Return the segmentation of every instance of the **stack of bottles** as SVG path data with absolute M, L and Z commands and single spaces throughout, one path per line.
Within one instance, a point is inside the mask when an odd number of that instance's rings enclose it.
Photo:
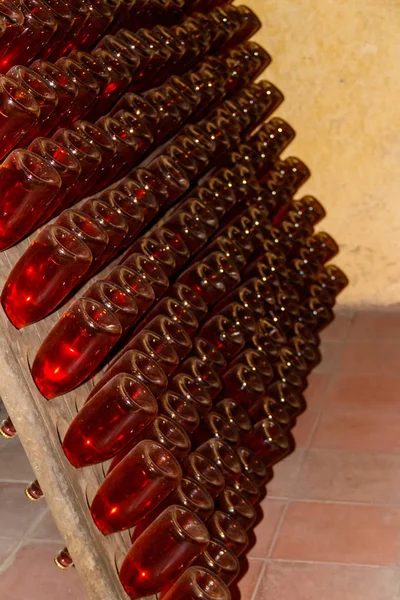
M 314 228 L 326 216 L 323 206 L 312 196 L 295 197 L 311 172 L 297 157 L 280 158 L 296 134 L 288 123 L 272 115 L 284 97 L 270 81 L 256 80 L 272 59 L 260 45 L 249 39 L 261 25 L 250 8 L 209 0 L 73 0 L 3 0 L 0 10 L 1 35 L 0 118 L 0 248 L 4 250 L 41 228 L 10 272 L 0 297 L 6 315 L 18 330 L 38 322 L 69 301 L 65 312 L 43 341 L 30 368 L 33 380 L 46 400 L 56 399 L 93 378 L 92 388 L 61 442 L 66 458 L 77 469 L 104 462 L 105 477 L 89 509 L 95 524 L 105 537 L 129 528 L 133 542 L 118 575 L 132 600 L 160 592 L 162 600 L 230 598 L 229 587 L 237 582 L 274 465 L 296 449 L 292 429 L 307 406 L 303 395 L 309 374 L 320 361 L 319 334 L 332 320 L 336 297 L 348 284 L 345 274 L 331 262 L 339 248 L 330 235 Z M 7 438 L 17 434 L 9 417 L 0 428 Z M 43 495 L 37 480 L 26 491 L 31 500 Z M 56 560 L 61 567 L 73 562 L 65 549 Z

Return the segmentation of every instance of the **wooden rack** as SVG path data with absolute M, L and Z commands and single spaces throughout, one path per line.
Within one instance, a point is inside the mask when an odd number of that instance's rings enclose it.
M 76 470 L 70 464 L 63 453 L 60 442 L 68 426 L 85 400 L 90 388 L 90 384 L 85 384 L 72 392 L 50 401 L 46 400 L 37 389 L 31 376 L 29 367 L 43 339 L 66 309 L 65 304 L 61 309 L 38 323 L 19 331 L 13 327 L 0 306 L 0 325 L 2 333 L 0 341 L 0 395 L 15 426 L 22 444 L 46 498 L 50 510 L 80 575 L 90 600 L 129 600 L 119 580 L 117 569 L 130 547 L 129 531 L 105 537 L 101 534 L 92 520 L 89 510 L 89 504 L 104 477 L 103 465 Z M 1 254 L 0 277 L 1 290 L 12 267 L 23 253 L 31 240 L 27 239 Z

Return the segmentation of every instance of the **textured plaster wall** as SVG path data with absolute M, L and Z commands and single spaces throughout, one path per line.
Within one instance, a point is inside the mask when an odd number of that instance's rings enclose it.
M 351 279 L 351 286 L 341 297 L 341 305 L 378 305 L 389 306 L 400 303 L 400 32 L 400 2 L 396 0 L 243 0 L 235 2 L 250 6 L 263 21 L 263 27 L 256 38 L 272 54 L 273 62 L 264 75 L 283 90 L 286 100 L 277 113 L 290 122 L 298 132 L 289 152 L 302 158 L 312 170 L 312 179 L 302 188 L 301 193 L 311 193 L 321 200 L 328 212 L 322 228 L 330 232 L 341 245 L 341 255 L 335 262 L 345 270 Z

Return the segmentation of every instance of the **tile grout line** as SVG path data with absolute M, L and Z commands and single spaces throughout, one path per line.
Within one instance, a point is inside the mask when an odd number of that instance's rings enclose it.
M 283 522 L 286 516 L 287 511 L 290 504 L 290 500 L 288 500 L 283 510 L 274 534 L 272 539 L 270 545 L 267 555 L 265 558 L 267 559 L 271 558 L 272 553 L 274 549 L 276 542 L 281 530 Z
M 316 431 L 326 410 L 329 397 L 333 389 L 334 384 L 336 377 L 336 373 L 332 372 L 326 387 L 325 392 L 325 398 L 313 427 L 311 434 L 309 438 L 309 442 L 307 447 L 302 458 L 300 466 L 300 472 L 302 468 L 306 457 L 306 453 L 312 446 L 313 442 L 315 438 Z M 323 353 L 322 355 L 322 361 L 323 359 Z
M 399 600 L 400 598 L 400 583 L 399 581 L 398 586 L 395 598 L 392 600 Z M 400 570 L 398 571 L 399 573 L 400 575 Z
M 0 568 L 0 574 L 6 572 L 8 568 L 12 565 L 15 559 L 17 553 L 21 548 L 27 540 L 28 533 L 34 530 L 34 529 L 40 522 L 46 513 L 46 511 L 37 516 L 35 520 L 34 518 L 31 523 L 15 548 L 9 555 L 6 559 L 3 564 Z
M 299 497 L 274 495 L 269 495 L 268 499 L 272 500 L 285 501 L 300 503 L 300 502 L 305 503 L 330 504 L 348 506 L 372 507 L 383 508 L 400 508 L 400 501 L 397 503 L 379 503 L 371 501 L 370 502 L 354 501 L 323 499 L 318 498 L 316 499 L 311 499 Z
M 280 563 L 286 563 L 290 564 L 294 563 L 298 564 L 315 565 L 331 565 L 341 567 L 357 567 L 379 569 L 388 569 L 400 573 L 399 567 L 395 565 L 364 563 L 347 562 L 329 561 L 324 561 L 310 560 L 290 558 L 274 558 L 269 562 Z
M 250 599 L 248 600 L 256 600 L 256 595 L 257 595 L 263 578 L 267 568 L 267 559 L 266 561 L 264 558 L 262 567 L 260 571 L 259 576 Z

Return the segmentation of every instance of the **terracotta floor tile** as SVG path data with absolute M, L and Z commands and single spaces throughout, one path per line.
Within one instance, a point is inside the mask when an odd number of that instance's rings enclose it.
M 304 393 L 308 408 L 314 410 L 320 410 L 325 405 L 328 395 L 329 388 L 333 377 L 332 373 L 314 372 L 308 377 L 308 386 Z
M 317 422 L 319 418 L 319 413 L 312 410 L 308 409 L 298 417 L 297 422 L 295 426 L 292 431 L 296 442 L 296 448 L 309 448 L 315 428 Z
M 336 313 L 334 321 L 327 327 L 321 332 L 321 339 L 325 341 L 330 340 L 342 341 L 347 339 L 348 333 L 350 329 L 353 317 L 353 312 L 347 312 L 345 313 Z
M 369 565 L 396 566 L 400 555 L 400 508 L 366 506 L 308 502 L 292 502 L 288 507 L 272 554 L 273 558 L 322 562 L 336 562 Z
M 16 548 L 19 542 L 17 539 L 3 538 L 0 537 L 0 570 L 7 558 L 8 559 L 11 554 Z M 1 574 L 0 576 L 0 586 L 1 584 Z
M 345 347 L 345 343 L 334 341 L 326 341 L 321 344 L 320 348 L 322 355 L 322 359 L 319 365 L 316 367 L 315 372 L 320 373 L 330 373 L 335 372 L 340 361 L 341 354 L 342 354 Z
M 298 471 L 297 476 L 291 487 L 291 496 L 298 499 L 339 501 L 352 502 L 365 502 L 373 504 L 400 504 L 400 457 L 374 453 L 357 454 L 320 450 L 308 450 L 305 454 L 304 460 Z
M 384 375 L 393 375 L 398 373 L 400 361 L 400 343 L 367 341 L 363 342 L 349 341 L 341 354 L 337 367 L 337 371 L 342 374 L 349 374 L 353 375 L 360 374 L 373 375 L 371 374 Z
M 292 489 L 296 481 L 299 474 L 304 452 L 301 448 L 296 448 L 295 452 L 294 452 L 274 467 L 274 476 L 272 480 L 268 485 L 268 492 L 269 496 L 287 497 L 292 498 Z
M 62 543 L 62 538 L 51 514 L 50 511 L 47 511 L 39 522 L 32 531 L 29 532 L 29 539 L 36 540 L 43 540 L 57 542 Z
M 232 589 L 232 600 L 242 600 L 251 600 L 254 592 L 256 588 L 264 565 L 264 561 L 250 558 L 248 561 L 248 569 L 243 577 L 239 581 L 238 585 L 240 596 L 235 589 Z M 234 588 L 236 586 L 231 586 Z
M 285 500 L 275 499 L 271 499 L 267 497 L 262 501 L 261 506 L 263 513 L 263 519 L 257 526 L 255 530 L 256 542 L 254 546 L 250 548 L 249 553 L 250 557 L 266 559 L 268 555 L 276 532 L 281 520 L 282 515 L 287 503 Z
M 85 593 L 76 570 L 72 568 L 62 572 L 54 566 L 53 558 L 60 549 L 60 544 L 38 543 L 30 542 L 19 550 L 13 563 L 1 576 L 1 588 L 7 592 L 2 596 L 2 600 L 43 600 L 47 599 L 68 600 L 74 599 L 83 600 L 87 597 Z
M 26 497 L 24 493 L 25 485 L 0 483 L 0 531 L 2 536 L 15 539 L 21 539 L 27 531 L 46 509 L 46 506 L 30 502 Z
M 364 340 L 368 339 L 377 340 L 400 340 L 400 312 L 380 311 L 359 311 L 354 317 L 348 333 L 348 339 L 359 340 Z
M 5 443 L 0 446 L 0 481 L 4 480 L 11 481 L 24 481 L 28 483 L 34 479 L 35 479 L 32 468 L 27 458 L 24 450 L 18 438 L 11 440 L 4 440 Z
M 269 598 L 276 600 L 385 600 L 395 600 L 398 583 L 398 575 L 394 569 L 357 566 L 322 564 L 309 564 L 290 562 L 278 562 L 272 561 L 267 567 L 264 573 L 254 600 L 265 600 Z
M 313 448 L 337 450 L 356 452 L 400 453 L 400 414 L 367 410 L 363 412 L 358 410 L 343 412 L 328 412 L 322 415 L 311 444 Z
M 397 412 L 399 405 L 400 377 L 374 375 L 339 375 L 332 383 L 329 390 L 327 401 L 326 408 L 334 408 L 339 410 L 348 409 L 359 409 L 363 411 L 367 408 Z

